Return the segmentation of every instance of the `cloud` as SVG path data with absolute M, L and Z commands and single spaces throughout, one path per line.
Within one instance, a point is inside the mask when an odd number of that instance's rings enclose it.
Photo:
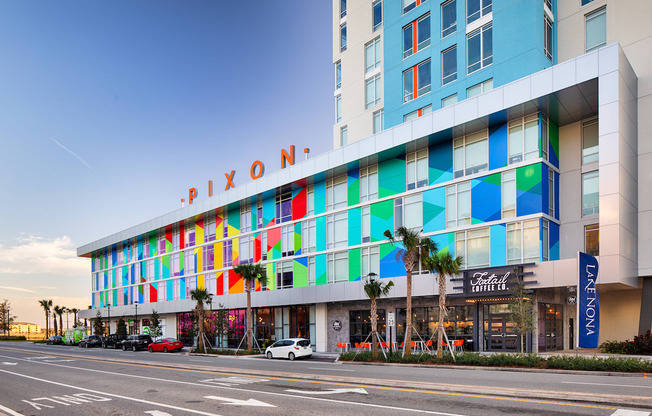
M 17 287 L 7 286 L 0 286 L 0 289 L 8 290 L 12 291 L 16 291 L 30 293 L 36 293 L 38 292 L 29 289 Z
M 92 168 L 90 164 L 74 152 L 63 145 L 56 140 L 52 139 L 53 142 L 61 148 L 72 155 L 77 159 L 85 166 L 89 169 L 92 170 Z
M 65 236 L 49 240 L 41 237 L 31 236 L 24 238 L 20 238 L 15 245 L 0 245 L 0 273 L 26 275 L 84 276 L 89 274 L 90 269 L 88 260 L 77 257 L 75 246 L 69 237 Z

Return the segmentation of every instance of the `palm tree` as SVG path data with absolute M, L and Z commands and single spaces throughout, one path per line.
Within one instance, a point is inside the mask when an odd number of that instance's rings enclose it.
M 439 320 L 437 330 L 438 334 L 437 351 L 438 358 L 443 357 L 443 351 L 442 344 L 444 331 L 443 322 L 444 317 L 447 313 L 446 304 L 446 276 L 452 276 L 458 273 L 463 263 L 463 256 L 453 257 L 447 249 L 442 251 L 431 255 L 423 261 L 427 269 L 438 274 L 439 292 Z
M 252 287 L 256 281 L 263 283 L 265 282 L 267 277 L 265 268 L 260 263 L 256 264 L 247 263 L 249 264 L 242 264 L 234 267 L 233 271 L 244 280 L 245 290 L 247 297 L 247 309 L 246 313 L 247 335 L 247 351 L 251 351 L 253 347 L 253 322 L 251 306 L 251 291 Z
M 54 334 L 55 336 L 58 335 L 58 327 L 56 315 L 56 311 L 59 306 L 57 305 L 52 308 L 52 314 L 53 322 Z
M 48 300 L 44 299 L 39 301 L 40 306 L 42 307 L 45 313 L 46 319 L 46 333 L 45 337 L 48 338 L 49 332 L 49 323 L 50 309 L 52 305 L 52 300 Z
M 384 285 L 380 280 L 375 280 L 375 273 L 369 273 L 369 281 L 364 286 L 364 291 L 371 301 L 371 324 L 372 336 L 371 334 L 372 342 L 372 353 L 374 357 L 378 355 L 377 332 L 377 298 L 388 295 L 390 290 L 394 285 L 393 281 L 390 281 Z
M 204 327 L 204 303 L 210 299 L 210 294 L 206 289 L 202 288 L 203 289 L 198 288 L 190 291 L 190 295 L 191 299 L 197 302 L 194 313 L 197 317 L 198 321 L 197 350 L 204 351 L 200 346 L 203 339 Z
M 63 332 L 62 317 L 63 313 L 65 313 L 65 307 L 61 307 L 57 305 L 58 306 L 54 306 L 53 311 L 54 309 L 55 329 L 55 334 L 56 332 L 56 317 L 58 314 L 59 318 L 59 335 L 63 336 Z
M 389 230 L 384 231 L 384 236 L 388 238 L 389 242 L 399 248 L 395 260 L 403 262 L 406 272 L 406 284 L 407 288 L 406 303 L 406 320 L 404 344 L 404 356 L 411 356 L 412 316 L 412 271 L 415 266 L 418 266 L 422 258 L 426 258 L 437 251 L 436 244 L 428 238 L 423 238 L 420 231 L 401 226 L 395 232 L 394 237 Z
M 76 328 L 78 323 L 77 318 L 77 314 L 79 311 L 79 309 L 77 308 L 71 308 L 70 311 L 71 312 L 74 314 L 74 322 L 73 327 L 75 327 Z

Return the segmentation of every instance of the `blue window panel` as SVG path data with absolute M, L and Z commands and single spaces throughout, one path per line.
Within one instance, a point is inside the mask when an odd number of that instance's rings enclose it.
M 326 208 L 325 193 L 326 195 L 326 186 L 324 178 L 320 181 L 318 183 L 316 177 L 313 189 L 314 189 L 314 208 L 315 214 L 320 214 L 325 212 Z
M 186 279 L 187 278 L 184 277 L 180 278 L 180 299 L 186 299 Z
M 446 226 L 445 221 L 445 187 L 438 187 L 440 188 L 431 189 L 424 192 L 422 197 L 423 199 L 423 232 L 427 233 L 444 230 Z
M 559 225 L 553 222 L 549 222 L 549 243 L 550 247 L 549 252 L 549 261 L 559 260 L 560 256 Z
M 91 297 L 92 303 L 91 308 L 94 309 L 96 308 L 95 300 L 95 296 L 94 295 Z
M 270 190 L 272 191 L 267 191 L 262 194 L 263 223 L 263 228 L 271 223 L 269 222 L 273 222 L 275 217 L 275 199 L 274 190 Z M 252 205 L 253 208 L 256 205 Z
M 431 239 L 437 246 L 438 252 L 449 252 L 453 255 L 455 255 L 454 245 L 454 233 L 443 233 L 445 234 L 440 234 L 432 236 Z
M 396 255 L 399 249 L 395 247 L 380 259 L 380 266 L 379 273 L 382 278 L 404 276 L 406 275 L 406 271 L 403 263 L 396 260 Z M 381 253 L 385 252 L 384 251 L 381 245 Z
M 143 236 L 141 235 L 142 236 L 138 236 L 137 240 L 138 248 L 138 260 L 142 260 L 143 258 Z
M 507 124 L 503 124 L 496 126 L 489 127 L 489 170 L 501 168 L 507 165 L 507 155 L 508 151 L 507 146 Z
M 316 218 L 316 246 L 317 251 L 321 251 L 326 250 L 326 218 L 327 217 L 324 216 Z
M 111 249 L 112 255 L 112 267 L 115 267 L 117 264 L 117 246 L 115 245 L 113 245 Z
M 453 179 L 453 161 L 452 136 L 449 140 L 430 146 L 429 151 L 429 158 L 428 162 L 429 168 L 429 175 L 430 185 L 442 183 Z
M 559 197 L 559 174 L 555 172 L 554 175 L 554 187 L 555 209 L 555 219 L 559 220 L 560 219 L 559 212 L 560 214 Z
M 475 224 L 497 220 L 501 219 L 501 193 L 500 182 L 501 178 L 500 174 L 493 174 L 487 176 L 472 180 L 471 193 L 471 223 Z
M 172 301 L 173 299 L 173 282 L 170 280 L 169 279 L 166 283 L 166 300 L 168 301 Z
M 144 302 L 144 294 L 142 293 L 143 289 L 144 289 L 142 285 L 140 285 L 136 287 L 138 292 L 138 299 L 140 304 L 143 304 Z
M 351 246 L 357 245 L 361 243 L 361 208 L 355 208 L 348 211 L 348 245 Z
M 541 184 L 542 191 L 541 194 L 542 203 L 541 210 L 542 213 L 549 213 L 548 208 L 549 210 L 549 193 L 548 170 L 548 166 L 542 163 L 542 178 L 545 178 L 545 180 L 542 179 Z
M 498 224 L 490 227 L 490 242 L 491 246 L 490 261 L 490 266 L 501 266 L 506 265 L 506 224 Z
M 125 305 L 129 305 L 129 288 L 124 288 L 122 289 L 123 295 L 123 304 Z

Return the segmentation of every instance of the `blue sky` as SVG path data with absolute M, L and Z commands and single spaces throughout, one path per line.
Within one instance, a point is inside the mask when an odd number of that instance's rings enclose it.
M 52 297 L 55 304 L 84 308 L 90 303 L 90 261 L 75 259 L 76 247 L 178 208 L 189 187 L 198 187 L 201 199 L 206 197 L 206 181 L 214 180 L 216 190 L 223 185 L 223 173 L 236 169 L 236 185 L 245 183 L 252 160 L 262 159 L 268 173 L 280 169 L 280 149 L 294 143 L 299 151 L 308 146 L 314 156 L 332 148 L 333 88 L 331 2 L 288 0 L 239 2 L 216 1 L 46 1 L 0 2 L 0 299 L 9 299 L 19 320 L 43 323 L 44 317 L 35 300 Z

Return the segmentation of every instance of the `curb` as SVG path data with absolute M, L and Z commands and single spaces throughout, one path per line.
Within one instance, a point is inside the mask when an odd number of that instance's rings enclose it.
M 640 407 L 652 408 L 652 398 L 644 397 L 604 394 L 560 392 L 545 390 L 532 390 L 512 388 L 488 388 L 484 386 L 475 386 L 399 380 L 360 378 L 341 376 L 289 373 L 277 371 L 270 371 L 216 367 L 202 365 L 186 364 L 184 368 L 193 370 L 217 373 L 236 374 L 249 376 L 317 381 L 353 387 L 384 388 L 407 388 L 422 392 L 433 392 L 457 394 L 463 394 L 481 398 L 501 397 L 517 400 L 529 399 L 538 400 L 569 401 L 579 403 L 591 403 L 603 405 Z M 123 359 L 90 357 L 71 354 L 65 355 L 61 353 L 51 353 L 49 355 L 109 362 L 135 364 L 145 366 L 150 365 L 164 368 L 179 369 L 179 363 L 171 363 Z M 431 368 L 461 369 L 456 366 L 435 366 L 414 364 L 420 367 Z M 515 369 L 507 368 L 493 367 L 494 371 L 512 371 Z M 492 367 L 468 367 L 466 369 L 486 370 Z M 402 364 L 382 363 L 387 366 L 411 366 Z M 355 365 L 377 365 L 377 363 L 356 363 Z M 572 374 L 579 374 L 579 372 L 560 370 Z M 600 372 L 583 372 L 593 375 Z M 623 375 L 618 372 L 612 375 Z M 15 348 L 15 351 L 23 351 Z

